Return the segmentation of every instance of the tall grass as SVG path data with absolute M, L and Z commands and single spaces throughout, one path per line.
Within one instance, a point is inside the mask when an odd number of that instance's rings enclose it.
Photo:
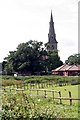
M 20 82 L 22 81 L 26 83 L 43 83 L 50 82 L 54 82 L 54 84 L 60 84 L 64 83 L 73 84 L 80 84 L 80 77 L 75 76 L 77 77 L 71 76 L 16 76 L 18 77 L 10 76 L 2 76 L 2 80 L 3 82 L 1 83 L 5 83 L 6 82 L 7 85 L 12 84 L 16 84 L 17 81 Z M 8 81 L 5 81 L 6 79 Z
M 61 105 L 56 102 L 52 101 L 54 100 L 50 98 L 51 99 L 39 98 L 35 98 L 35 99 L 30 97 L 23 93 L 24 94 L 20 93 L 19 93 L 15 95 L 14 94 L 3 96 L 3 101 L 1 115 L 2 113 L 2 117 L 1 120 L 26 120 L 24 119 L 28 120 L 32 120 L 34 119 L 39 120 L 43 119 L 41 120 L 47 120 L 54 119 L 54 120 L 58 118 L 58 119 L 61 118 L 76 118 L 74 119 L 78 118 L 78 107 L 75 105 L 71 106 L 65 105 Z

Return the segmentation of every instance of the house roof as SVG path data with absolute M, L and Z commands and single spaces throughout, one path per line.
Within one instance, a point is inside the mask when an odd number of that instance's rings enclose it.
M 53 70 L 52 71 L 52 72 L 65 71 L 80 71 L 80 65 L 69 65 L 65 64 Z
M 80 71 L 80 65 L 73 65 L 67 70 L 70 71 Z

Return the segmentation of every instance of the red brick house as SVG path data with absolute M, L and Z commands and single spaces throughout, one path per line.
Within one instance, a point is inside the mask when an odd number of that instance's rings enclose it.
M 53 70 L 52 69 L 52 74 L 55 75 L 68 76 L 79 76 L 80 74 L 80 65 L 69 65 L 65 64 L 61 66 Z

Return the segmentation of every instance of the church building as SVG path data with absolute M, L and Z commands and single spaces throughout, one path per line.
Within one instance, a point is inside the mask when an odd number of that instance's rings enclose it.
M 48 51 L 57 50 L 57 44 L 58 42 L 56 40 L 56 36 L 54 26 L 53 17 L 52 12 L 51 10 L 51 14 L 49 26 L 49 31 L 48 38 L 47 49 Z

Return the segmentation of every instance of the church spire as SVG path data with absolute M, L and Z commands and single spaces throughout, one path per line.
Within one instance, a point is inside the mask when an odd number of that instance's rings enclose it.
M 53 22 L 53 18 L 52 11 L 51 9 L 51 15 L 50 22 Z
M 54 25 L 53 19 L 52 10 L 51 11 L 51 15 L 50 20 L 49 33 L 50 34 L 52 35 L 55 34 Z
M 55 32 L 53 18 L 52 11 L 51 9 L 51 13 L 50 22 L 49 28 L 48 41 L 48 51 L 57 50 L 57 45 L 56 36 Z

